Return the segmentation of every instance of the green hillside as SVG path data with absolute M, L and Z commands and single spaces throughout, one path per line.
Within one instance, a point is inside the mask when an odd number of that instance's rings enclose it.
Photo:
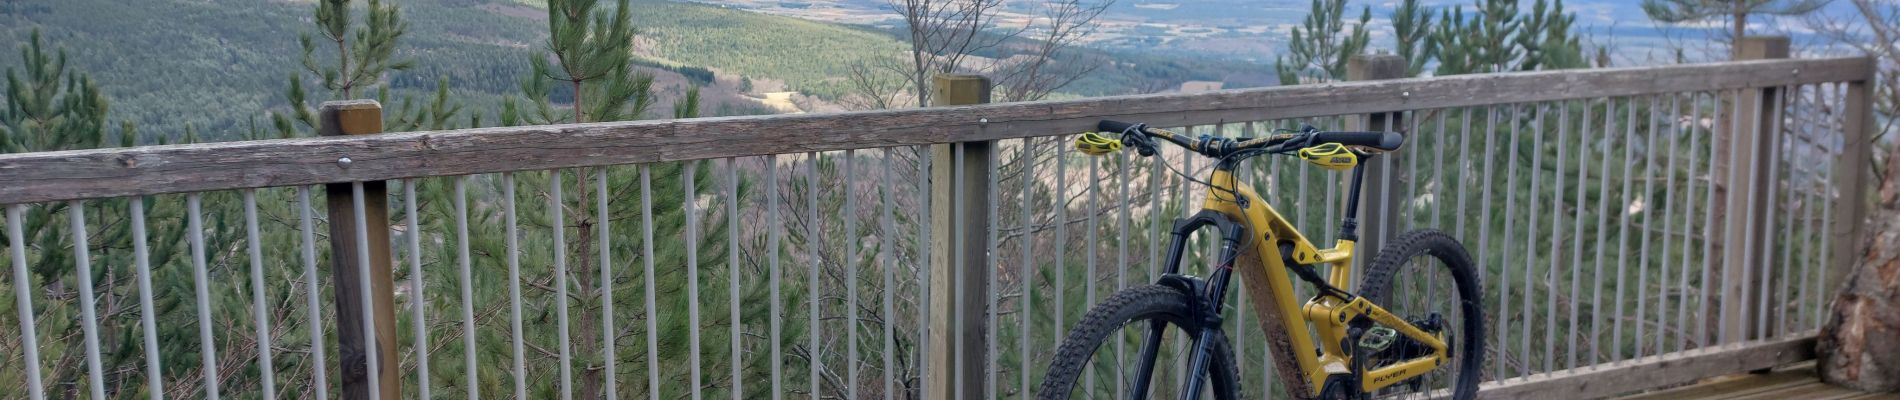
M 314 3 L 304 0 L 258 2 L 249 0 L 67 0 L 14 2 L 0 8 L 1 65 L 19 65 L 18 48 L 35 29 L 43 32 L 52 46 L 68 49 L 71 65 L 95 78 L 112 102 L 111 120 L 137 123 L 144 142 L 180 138 L 190 125 L 207 141 L 243 138 L 253 120 L 267 126 L 267 111 L 287 111 L 284 91 L 290 75 L 301 70 L 298 36 L 314 30 L 309 20 Z M 708 115 L 770 112 L 736 95 L 737 79 L 783 82 L 783 89 L 831 99 L 845 91 L 841 78 L 853 60 L 900 56 L 906 47 L 892 32 L 823 23 L 699 4 L 638 0 L 633 17 L 641 35 L 637 48 L 652 66 L 711 68 L 727 86 L 708 91 Z M 387 74 L 393 104 L 404 98 L 431 96 L 441 78 L 447 78 L 454 99 L 491 121 L 503 97 L 519 93 L 519 81 L 527 73 L 529 56 L 543 47 L 547 28 L 540 2 L 531 0 L 411 0 L 398 2 L 410 27 L 399 43 L 399 57 L 415 63 L 411 69 Z M 1065 96 L 1119 94 L 1169 89 L 1186 80 L 1222 80 L 1239 87 L 1265 84 L 1248 76 L 1267 77 L 1265 67 L 1236 62 L 1181 60 L 1155 55 L 1090 50 L 1090 60 L 1113 60 L 1064 90 Z M 679 93 L 688 79 L 662 79 L 661 93 Z M 557 86 L 554 96 L 558 102 L 569 95 Z

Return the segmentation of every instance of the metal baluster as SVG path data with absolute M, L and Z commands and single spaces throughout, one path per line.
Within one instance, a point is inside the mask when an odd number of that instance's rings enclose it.
M 220 397 L 218 365 L 210 311 L 209 282 L 207 270 L 201 211 L 201 195 L 197 193 L 187 194 L 188 239 L 193 265 L 194 283 L 199 331 L 200 352 L 202 365 L 201 374 L 205 383 L 205 398 L 215 400 Z M 377 392 L 375 388 L 375 371 L 371 369 L 371 395 L 375 396 Z M 28 282 L 21 278 L 19 282 Z
M 1667 354 L 1668 318 L 1669 307 L 1666 302 L 1669 298 L 1670 276 L 1669 250 L 1672 246 L 1675 235 L 1668 222 L 1671 212 L 1679 208 L 1679 203 L 1675 199 L 1675 180 L 1679 120 L 1679 98 L 1671 92 L 1668 107 L 1668 113 L 1662 130 L 1652 131 L 1652 135 L 1663 134 L 1668 142 L 1668 150 L 1662 154 L 1664 161 L 1663 173 L 1661 177 L 1664 181 L 1663 203 L 1667 206 L 1663 211 L 1659 220 L 1663 228 L 1659 269 L 1661 273 L 1659 277 L 1660 294 L 1656 303 L 1657 317 L 1656 354 Z M 1685 267 L 1679 264 L 1674 266 L 1679 270 Z
M 26 207 L 22 205 L 9 205 L 6 209 L 6 227 L 12 265 L 17 308 L 19 315 L 21 341 L 24 355 L 23 369 L 26 373 L 28 397 L 34 400 L 43 400 L 45 396 L 41 375 L 41 366 L 38 350 L 40 346 L 38 339 L 31 297 L 34 286 L 27 271 L 28 265 L 26 259 L 27 248 L 24 242 L 22 213 Z M 200 320 L 206 318 L 206 314 L 200 313 Z M 211 386 L 211 391 L 215 391 L 215 385 Z
M 1688 309 L 1690 292 L 1689 280 L 1691 247 L 1692 239 L 1697 236 L 1691 221 L 1696 204 L 1695 199 L 1695 184 L 1697 177 L 1696 169 L 1706 157 L 1690 157 L 1686 166 L 1688 177 L 1684 180 L 1687 185 L 1683 201 L 1684 209 L 1680 225 L 1683 229 L 1683 239 L 1679 267 L 1678 291 L 1681 296 L 1678 301 L 1676 325 L 1679 330 L 1675 347 L 1678 352 L 1685 350 L 1689 336 Z M 1696 131 L 1700 124 L 1700 109 L 1697 105 L 1697 93 L 1688 93 L 1688 103 L 1691 117 L 1685 135 L 1689 137 L 1689 146 L 1684 150 L 1693 153 L 1700 137 Z
M 461 294 L 462 318 L 463 322 L 461 335 L 464 341 L 464 368 L 467 399 L 479 399 L 479 379 L 477 371 L 476 332 L 473 301 L 472 276 L 469 245 L 466 176 L 457 176 L 453 181 L 455 218 L 457 243 L 457 260 Z M 310 234 L 307 204 L 302 204 L 306 217 L 303 222 L 305 235 Z M 314 251 L 308 251 L 307 256 L 314 260 Z M 307 195 L 307 190 L 300 188 L 300 196 Z M 320 335 L 320 330 L 313 330 L 313 336 Z M 315 289 L 313 282 L 311 292 L 314 300 Z M 313 299 L 312 312 L 314 318 L 315 308 Z M 314 269 L 307 274 L 314 277 Z
M 271 350 L 271 339 L 268 308 L 266 304 L 266 289 L 263 270 L 263 258 L 257 221 L 255 189 L 247 189 L 242 191 L 251 279 L 254 323 L 257 348 L 258 366 L 261 379 L 262 396 L 267 399 L 276 399 L 276 391 Z M 90 279 L 82 279 L 82 294 L 90 300 Z M 418 364 L 420 376 L 426 376 L 426 367 Z M 83 221 L 77 221 L 75 225 L 76 231 L 83 228 Z M 81 210 L 77 201 L 72 205 L 75 211 Z M 426 349 L 417 353 L 426 355 Z M 82 267 L 81 272 L 90 271 Z M 418 339 L 420 339 L 420 328 L 418 328 Z M 102 394 L 94 398 L 104 398 Z M 89 323 L 92 317 L 87 317 Z
M 1505 217 L 1504 236 L 1506 243 L 1500 247 L 1510 249 L 1510 239 L 1518 237 L 1514 229 L 1516 197 L 1513 193 L 1517 180 L 1517 155 L 1515 150 L 1518 146 L 1519 130 L 1517 122 L 1521 116 L 1522 110 L 1519 105 L 1511 104 L 1511 117 L 1506 122 L 1510 130 L 1508 141 L 1510 145 L 1504 150 L 1507 161 L 1507 174 L 1505 200 L 1506 204 L 1504 213 Z M 1500 354 L 1507 355 L 1506 360 L 1500 360 L 1501 365 L 1508 361 L 1508 353 L 1511 348 L 1508 335 L 1510 323 L 1510 295 L 1512 281 L 1510 276 L 1512 252 L 1507 251 L 1503 256 L 1503 264 L 1500 282 L 1503 286 L 1499 295 L 1499 344 Z M 1518 370 L 1520 375 L 1527 373 L 1527 361 L 1519 361 Z M 1502 380 L 1506 377 L 1501 373 L 1498 380 Z M 1524 357 L 1527 349 L 1518 355 Z
M 145 223 L 144 197 L 133 197 L 129 199 L 130 213 L 129 217 L 133 236 L 134 259 L 140 306 L 147 390 L 153 400 L 162 400 L 165 394 L 156 331 L 156 319 L 152 298 L 151 269 L 149 261 L 148 235 Z M 317 361 L 312 385 L 320 397 L 324 390 L 323 362 Z M 321 360 L 321 330 L 312 329 L 314 356 Z M 312 278 L 310 284 L 314 289 L 314 251 L 305 266 L 308 276 Z M 312 290 L 309 297 L 311 309 L 314 317 L 316 292 Z M 308 234 L 308 218 L 304 218 L 304 233 Z M 307 201 L 303 203 L 304 216 L 308 216 Z M 307 188 L 299 187 L 300 193 L 307 194 Z M 37 346 L 36 342 L 29 341 L 28 346 Z M 310 247 L 310 241 L 306 240 L 305 245 Z M 39 365 L 35 362 L 28 365 Z
M 1532 369 L 1530 357 L 1532 349 L 1532 312 L 1536 288 L 1533 279 L 1535 274 L 1536 258 L 1535 243 L 1538 230 L 1538 220 L 1540 200 L 1539 179 L 1542 174 L 1541 166 L 1543 151 L 1543 132 L 1544 104 L 1532 104 L 1532 160 L 1529 171 L 1530 191 L 1526 197 L 1527 212 L 1523 215 L 1527 221 L 1525 234 L 1526 242 L 1524 258 L 1525 266 L 1523 281 L 1522 312 L 1525 318 L 1521 326 L 1521 351 L 1527 359 L 1520 367 L 1520 374 L 1525 377 L 1529 376 Z
M 844 309 L 846 320 L 846 344 L 847 350 L 846 365 L 847 398 L 858 399 L 858 377 L 859 373 L 858 350 L 858 312 L 859 308 L 858 277 L 859 267 L 856 262 L 858 250 L 858 227 L 855 196 L 852 190 L 856 183 L 855 176 L 856 150 L 847 150 L 844 154 L 843 167 L 839 174 L 840 194 L 844 199 L 840 222 L 844 230 L 844 246 L 843 259 L 847 297 L 847 303 Z
M 686 250 L 686 267 L 688 319 L 688 356 L 690 367 L 689 382 L 692 388 L 691 399 L 698 400 L 702 398 L 702 383 L 701 336 L 699 332 L 702 328 L 700 313 L 698 243 L 700 239 L 696 189 L 697 185 L 696 173 L 699 165 L 698 161 L 681 162 L 682 205 L 686 224 L 683 240 Z
M 743 344 L 742 325 L 743 321 L 740 306 L 741 286 L 739 259 L 740 241 L 738 227 L 742 222 L 738 209 L 741 199 L 737 189 L 739 179 L 737 158 L 725 159 L 727 177 L 723 196 L 726 203 L 725 223 L 727 227 L 728 294 L 729 298 L 730 330 L 729 337 L 731 357 L 731 393 L 735 400 L 743 399 L 744 389 L 742 375 L 744 349 Z
M 318 274 L 312 211 L 309 186 L 298 186 L 298 206 L 306 295 L 306 309 L 310 326 L 322 326 L 322 313 L 320 307 L 318 282 L 321 278 Z M 159 367 L 156 361 L 156 328 L 152 318 L 150 298 L 152 292 L 149 281 L 150 269 L 146 256 L 146 241 L 144 237 L 144 229 L 135 227 L 136 248 L 142 273 L 141 279 L 142 305 L 146 320 L 145 332 L 148 337 L 148 357 L 153 360 L 149 368 L 155 377 Z M 308 329 L 310 336 L 309 353 L 312 358 L 312 368 L 314 392 L 317 398 L 328 398 L 323 329 Z M 143 207 L 142 199 L 133 203 L 135 221 L 139 227 L 143 226 Z M 154 377 L 151 386 L 155 397 L 162 397 L 162 385 L 156 384 L 158 378 Z
M 1649 271 L 1652 214 L 1656 202 L 1651 199 L 1655 178 L 1654 173 L 1656 161 L 1656 135 L 1658 124 L 1655 111 L 1658 107 L 1658 99 L 1653 96 L 1648 96 L 1649 108 L 1644 117 L 1649 126 L 1645 136 L 1647 141 L 1643 149 L 1644 162 L 1642 178 L 1643 182 L 1641 217 L 1643 222 L 1637 227 L 1640 231 L 1640 239 L 1637 272 L 1638 285 L 1634 289 L 1637 302 L 1634 315 L 1635 335 L 1632 341 L 1634 345 L 1634 357 L 1639 358 L 1645 355 L 1643 347 L 1646 338 L 1647 300 L 1650 296 L 1648 283 Z M 1618 282 L 1620 286 L 1626 282 Z
M 999 174 L 994 171 L 994 165 L 988 176 L 987 189 L 988 225 L 986 252 L 993 257 L 984 268 L 987 279 L 987 308 L 985 313 L 987 317 L 986 365 L 984 380 L 986 384 L 986 398 L 998 398 L 998 381 L 997 376 L 1000 372 L 998 343 L 1000 337 L 998 333 L 999 325 L 998 262 L 1001 258 L 998 248 L 1000 242 L 999 231 L 1000 227 Z M 1000 142 L 993 142 L 987 149 L 987 160 L 999 160 Z
M 769 268 L 768 285 L 770 293 L 770 331 L 772 400 L 782 400 L 785 391 L 783 387 L 783 350 L 782 343 L 783 321 L 782 273 L 780 262 L 781 249 L 780 244 L 784 228 L 779 216 L 780 189 L 778 173 L 778 155 L 767 155 L 765 161 L 767 222 L 769 229 L 765 252 Z
M 819 230 L 825 226 L 819 217 L 819 154 L 810 151 L 806 156 L 806 257 L 811 263 L 811 271 L 807 271 L 807 306 L 810 310 L 806 336 L 810 346 L 806 348 L 806 363 L 809 368 L 809 379 L 811 379 L 811 398 L 821 398 L 819 379 L 825 369 L 825 358 L 819 350 L 819 336 L 824 333 L 819 326 L 819 313 L 823 313 L 826 306 L 819 302 L 819 268 L 826 262 L 819 257 L 819 246 L 826 245 L 819 235 Z M 960 323 L 956 332 L 964 332 Z M 963 171 L 960 164 L 957 171 Z M 959 153 L 957 159 L 963 159 Z M 960 297 L 957 303 L 963 303 Z M 962 370 L 960 366 L 955 370 Z
M 1477 258 L 1481 276 L 1489 272 L 1488 256 L 1491 252 L 1488 241 L 1491 231 L 1490 226 L 1493 172 L 1496 168 L 1483 168 L 1483 174 L 1480 207 L 1480 220 L 1484 222 L 1479 227 L 1480 234 Z M 1504 289 L 1499 289 L 1500 311 L 1495 318 L 1497 329 L 1498 356 L 1492 363 L 1496 369 L 1494 380 L 1503 380 L 1505 376 L 1505 365 L 1508 358 L 1503 346 L 1507 319 L 1503 311 L 1503 299 L 1507 298 Z M 1485 112 L 1485 161 L 1496 162 L 1495 150 L 1499 147 L 1495 140 L 1498 108 L 1490 105 Z
M 647 389 L 650 400 L 659 400 L 660 390 L 658 351 L 658 321 L 661 317 L 656 308 L 656 278 L 653 224 L 653 213 L 652 200 L 654 193 L 651 187 L 651 166 L 646 164 L 639 165 L 642 226 L 642 251 L 644 287 L 644 304 L 646 319 L 646 369 L 648 373 L 648 384 Z
M 1613 361 L 1620 361 L 1624 359 L 1622 350 L 1625 289 L 1629 286 L 1625 279 L 1627 267 L 1630 217 L 1625 210 L 1631 203 L 1634 163 L 1634 136 L 1638 107 L 1636 98 L 1632 97 L 1626 100 L 1626 119 L 1624 137 L 1625 150 L 1622 196 L 1618 209 L 1620 226 L 1618 235 L 1616 285 L 1616 306 L 1613 319 L 1612 340 Z
M 564 175 L 561 170 L 551 170 L 549 174 L 549 189 L 548 206 L 549 218 L 552 230 L 552 249 L 554 272 L 553 282 L 556 286 L 556 312 L 558 339 L 559 383 L 560 395 L 563 400 L 572 399 L 571 376 L 570 340 L 568 319 L 567 290 L 568 275 L 566 265 L 567 243 L 565 239 L 564 202 L 563 197 Z
M 1560 252 L 1563 227 L 1562 201 L 1564 194 L 1567 158 L 1565 137 L 1569 130 L 1569 101 L 1557 102 L 1554 108 L 1558 113 L 1556 140 L 1557 161 L 1553 166 L 1553 194 L 1551 198 L 1551 227 L 1549 251 L 1546 255 L 1550 260 L 1546 273 L 1545 346 L 1544 372 L 1548 373 L 1555 370 L 1557 331 L 1557 305 Z
M 105 399 L 104 378 L 99 351 L 99 333 L 96 310 L 89 243 L 85 222 L 83 201 L 67 201 L 72 242 L 75 273 L 78 278 L 85 360 L 88 373 L 88 390 L 94 399 Z M 266 390 L 266 396 L 274 396 L 274 385 L 269 369 L 262 369 L 262 382 Z M 255 249 L 256 236 L 253 222 L 250 241 Z M 253 250 L 253 274 L 258 273 L 257 258 Z M 268 347 L 263 347 L 264 353 L 259 353 L 263 360 L 269 360 Z M 268 335 L 260 335 L 261 343 L 268 343 Z M 254 211 L 248 214 L 254 223 Z M 261 282 L 260 278 L 252 282 Z M 28 282 L 21 279 L 21 284 Z
M 1586 208 L 1586 200 L 1584 186 L 1588 184 L 1589 170 L 1588 163 L 1593 142 L 1591 132 L 1593 100 L 1584 98 L 1581 103 L 1580 127 L 1578 131 L 1577 178 L 1573 204 L 1574 214 L 1572 218 L 1573 232 L 1572 238 L 1573 244 L 1572 248 L 1570 304 L 1567 339 L 1566 369 L 1576 369 L 1578 365 L 1578 351 L 1580 338 L 1583 334 L 1583 330 L 1580 326 L 1580 303 L 1582 299 L 1582 274 L 1584 239 L 1584 212 Z M 1598 159 L 1600 163 L 1605 161 Z
M 368 240 L 364 186 L 362 182 L 353 182 L 351 186 L 356 240 L 359 284 L 363 290 L 359 290 L 362 321 L 361 327 L 367 370 L 368 393 L 371 400 L 379 400 L 381 391 L 380 372 L 383 361 L 374 348 L 377 340 L 373 304 L 372 282 L 370 276 L 370 249 Z M 216 373 L 207 374 L 208 378 Z M 208 330 L 204 336 L 209 337 Z
M 1030 348 L 1030 339 L 1033 329 L 1030 316 L 1033 309 L 1033 298 L 1030 294 L 1035 288 L 1035 274 L 1033 268 L 1034 224 L 1031 213 L 1034 195 L 1033 190 L 1035 158 L 1035 138 L 1024 138 L 1019 160 L 1022 164 L 1019 179 L 1022 186 L 1021 193 L 1020 221 L 1023 230 L 1018 242 L 1022 259 L 1020 301 L 1019 313 L 1021 329 L 1019 333 L 1020 345 L 1019 366 L 1020 378 L 1019 397 L 1025 400 L 1029 398 L 1031 390 L 1030 366 L 1033 358 Z
M 1615 125 L 1616 98 L 1606 98 L 1604 102 L 1605 107 L 1603 133 L 1604 153 L 1599 157 L 1601 166 L 1600 170 L 1596 245 L 1593 279 L 1593 291 L 1590 355 L 1590 364 L 1595 365 L 1600 363 L 1602 337 L 1598 334 L 1603 328 L 1603 280 L 1608 227 L 1608 216 L 1611 212 L 1610 192 L 1612 179 L 1610 175 L 1612 162 L 1608 161 L 1613 148 L 1610 145 Z
M 518 223 L 516 211 L 516 190 L 512 173 L 503 173 L 500 180 L 503 186 L 504 214 L 506 229 L 507 262 L 509 281 L 509 290 L 511 311 L 510 318 L 511 329 L 515 398 L 526 398 L 525 350 L 522 325 L 521 294 L 520 283 Z
M 884 396 L 886 400 L 892 400 L 896 398 L 897 383 L 895 373 L 896 363 L 895 326 L 898 320 L 895 310 L 895 298 L 894 293 L 897 289 L 895 274 L 900 253 L 895 240 L 897 233 L 895 214 L 896 193 L 891 186 L 891 160 L 894 156 L 892 148 L 883 148 L 881 152 L 881 164 L 879 180 L 881 191 L 883 195 L 879 234 L 882 248 L 883 300 L 883 352 Z
M 602 328 L 602 355 L 605 361 L 603 365 L 604 379 L 604 389 L 608 399 L 616 399 L 618 394 L 617 355 L 616 337 L 619 334 L 613 323 L 615 315 L 613 289 L 615 282 L 612 264 L 612 255 L 610 238 L 612 234 L 610 227 L 608 169 L 603 167 L 597 170 L 595 174 L 598 235 L 598 244 L 600 275 L 600 292 Z

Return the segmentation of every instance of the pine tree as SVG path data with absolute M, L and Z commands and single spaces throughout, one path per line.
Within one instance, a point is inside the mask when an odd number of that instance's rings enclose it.
M 1732 44 L 1746 35 L 1746 29 L 1750 15 L 1774 16 L 1793 16 L 1806 14 L 1827 5 L 1828 0 L 1644 0 L 1641 7 L 1651 19 L 1668 23 L 1728 19 L 1730 28 L 1730 39 Z M 1732 45 L 1732 53 L 1737 50 Z
M 1301 26 L 1293 28 L 1286 55 L 1276 59 L 1276 67 L 1281 83 L 1287 85 L 1315 81 L 1321 82 L 1344 79 L 1346 64 L 1351 57 L 1362 52 L 1369 41 L 1369 32 L 1366 28 L 1370 21 L 1369 7 L 1364 8 L 1357 22 L 1353 24 L 1350 34 L 1345 32 L 1347 26 L 1343 18 L 1347 0 L 1313 0 L 1311 10 Z
M 1438 50 L 1438 42 L 1430 40 L 1433 17 L 1432 11 L 1420 4 L 1420 0 L 1403 0 L 1393 12 L 1391 18 L 1391 23 L 1397 48 L 1397 54 L 1405 59 L 1408 63 L 1406 72 L 1407 76 L 1419 76 L 1430 60 L 1435 57 Z

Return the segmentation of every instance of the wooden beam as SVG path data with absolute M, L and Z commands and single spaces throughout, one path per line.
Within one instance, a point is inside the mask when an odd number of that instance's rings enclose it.
M 1831 264 L 1826 266 L 1825 287 L 1831 294 L 1838 289 L 1865 254 L 1866 214 L 1872 200 L 1867 189 L 1872 180 L 1872 153 L 1876 148 L 1873 139 L 1877 126 L 1873 111 L 1874 97 L 1872 85 L 1875 77 L 1871 67 L 1866 75 L 1847 84 L 1841 157 L 1833 165 L 1833 179 L 1830 186 L 1839 192 L 1828 194 L 1833 202 L 1833 240 L 1830 244 Z
M 930 333 L 928 346 L 931 355 L 925 385 L 928 398 L 983 398 L 988 379 L 986 350 L 988 342 L 996 338 L 987 337 L 989 276 L 994 270 L 988 250 L 990 211 L 989 183 L 993 177 L 992 140 L 931 145 L 931 188 L 930 197 L 932 248 L 930 261 Z M 982 104 L 990 102 L 991 84 L 986 77 L 972 75 L 938 75 L 933 78 L 933 104 L 940 106 Z
M 382 399 L 399 399 L 401 383 L 396 355 L 396 324 L 393 305 L 393 281 L 387 209 L 387 195 L 385 181 L 367 181 L 362 183 L 364 213 L 361 217 L 365 227 L 370 288 L 362 287 L 361 263 L 357 229 L 353 183 L 334 183 L 324 185 L 330 231 L 332 275 L 334 287 L 342 397 L 346 399 L 368 399 L 370 392 L 367 363 L 373 356 L 378 368 L 378 393 Z M 380 103 L 369 100 L 325 102 L 320 108 L 320 136 L 374 135 L 383 131 Z M 373 345 L 365 345 L 363 326 L 365 317 L 372 318 L 374 331 Z M 362 290 L 370 290 L 372 315 L 363 315 Z
M 1771 279 L 1763 270 L 1768 264 L 1763 258 L 1769 245 L 1767 211 L 1773 206 L 1771 189 L 1774 177 L 1770 175 L 1779 135 L 1775 129 L 1780 105 L 1777 87 L 1762 88 L 1738 91 L 1733 106 L 1733 121 L 1718 146 L 1727 148 L 1728 162 L 1725 189 L 1717 193 L 1724 205 L 1721 245 L 1722 257 L 1719 297 L 1714 298 L 1720 306 L 1718 344 L 1763 338 L 1760 328 L 1763 280 Z M 1784 58 L 1790 54 L 1788 37 L 1744 37 L 1738 48 L 1738 56 L 1745 59 Z
M 1690 383 L 1706 378 L 1769 368 L 1814 359 L 1815 332 L 1808 332 L 1794 337 L 1767 341 L 1736 343 L 1656 356 L 1650 356 L 1626 361 L 1532 376 L 1528 379 L 1488 383 L 1481 386 L 1478 398 L 1486 399 L 1601 398 Z
M 1364 180 L 1360 188 L 1362 195 L 1357 207 L 1358 233 L 1355 258 L 1355 270 L 1361 270 L 1377 253 L 1387 238 L 1397 234 L 1394 230 L 1400 199 L 1394 187 L 1403 188 L 1410 175 L 1402 168 L 1395 168 L 1404 157 L 1404 151 L 1379 154 L 1364 164 Z M 1364 54 L 1349 58 L 1347 66 L 1347 79 L 1351 81 L 1370 81 L 1399 79 L 1404 77 L 1408 60 L 1401 56 L 1386 54 Z M 1404 118 L 1399 113 L 1382 112 L 1362 115 L 1348 120 L 1346 130 L 1359 131 L 1405 131 Z M 1334 175 L 1344 180 L 1348 174 Z M 1325 221 L 1330 225 L 1338 221 Z M 1320 238 L 1322 242 L 1329 238 Z
M 156 146 L 0 155 L 0 205 L 171 193 L 610 165 L 1019 138 L 1089 131 L 1103 118 L 1145 122 L 1162 127 L 1525 102 L 1862 80 L 1873 72 L 1870 58 L 1849 58 L 1757 61 L 1590 70 L 1544 71 L 1274 87 L 1184 94 L 1165 94 L 869 112 L 733 117 L 489 128 L 375 135 Z M 345 156 L 355 162 L 346 168 L 336 162 Z

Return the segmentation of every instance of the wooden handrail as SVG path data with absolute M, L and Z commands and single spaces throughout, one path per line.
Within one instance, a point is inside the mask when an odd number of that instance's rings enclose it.
M 711 118 L 471 129 L 347 137 L 249 141 L 0 155 L 0 205 L 125 196 L 610 165 L 1034 137 L 1087 131 L 1106 117 L 1176 126 L 1600 97 L 1867 80 L 1874 68 L 1870 57 L 1774 60 L 1589 70 L 1544 71 L 1274 87 L 1198 93 L 1104 97 L 1074 100 L 866 112 Z

